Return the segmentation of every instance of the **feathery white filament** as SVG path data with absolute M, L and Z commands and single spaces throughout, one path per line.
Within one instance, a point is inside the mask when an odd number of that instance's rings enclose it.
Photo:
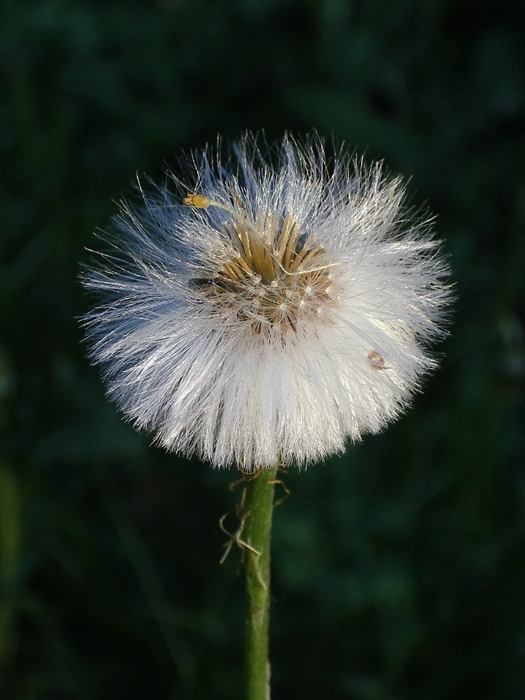
M 194 193 L 178 199 L 165 186 L 147 194 L 139 187 L 141 202 L 136 206 L 123 204 L 110 238 L 112 247 L 84 277 L 84 285 L 99 296 L 100 304 L 84 319 L 94 361 L 102 365 L 111 396 L 137 427 L 154 431 L 157 441 L 167 449 L 200 456 L 221 467 L 237 464 L 248 470 L 283 462 L 303 465 L 344 449 L 346 438 L 357 440 L 366 432 L 377 432 L 405 409 L 425 374 L 437 364 L 425 348 L 441 336 L 450 292 L 445 280 L 449 271 L 426 221 L 409 221 L 403 208 L 404 188 L 400 180 L 386 178 L 379 163 L 370 169 L 338 153 L 329 168 L 322 141 L 314 136 L 300 145 L 287 135 L 279 145 L 279 162 L 273 166 L 258 150 L 255 138 L 247 137 L 234 147 L 234 156 L 222 165 L 207 150 L 193 157 Z

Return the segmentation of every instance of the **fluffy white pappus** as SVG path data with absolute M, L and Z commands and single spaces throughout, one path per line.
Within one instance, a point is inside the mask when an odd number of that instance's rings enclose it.
M 238 466 L 247 472 L 281 463 L 303 466 L 344 450 L 347 439 L 359 440 L 364 433 L 377 433 L 405 409 L 424 376 L 437 365 L 428 348 L 443 335 L 451 294 L 447 280 L 449 269 L 432 232 L 431 221 L 406 209 L 403 181 L 385 175 L 379 162 L 370 167 L 340 151 L 328 157 L 322 140 L 315 135 L 299 142 L 288 136 L 269 148 L 250 135 L 232 147 L 225 161 L 211 148 L 191 155 L 183 176 L 191 183 L 182 192 L 180 180 L 170 173 L 166 183 L 147 192 L 138 184 L 138 202 L 123 203 L 102 251 L 82 278 L 86 288 L 97 294 L 98 304 L 84 320 L 93 361 L 102 367 L 110 396 L 137 428 L 152 431 L 160 446 L 187 455 L 195 454 L 219 467 Z

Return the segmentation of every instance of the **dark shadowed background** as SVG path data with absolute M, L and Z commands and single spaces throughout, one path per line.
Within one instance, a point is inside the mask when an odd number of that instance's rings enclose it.
M 217 132 L 236 139 L 245 129 L 264 130 L 269 138 L 315 128 L 407 176 L 412 202 L 431 207 L 450 256 L 458 296 L 451 335 L 441 347 L 443 363 L 405 418 L 340 457 L 285 478 L 291 494 L 275 512 L 272 645 L 274 697 L 367 700 L 520 700 L 525 697 L 525 469 L 524 460 L 525 294 L 525 5 L 519 1 L 415 0 L 226 0 L 4 1 L 0 10 L 1 316 L 0 357 L 0 695 L 9 700 L 180 700 L 242 698 L 242 581 L 237 550 L 220 566 L 225 538 L 217 523 L 241 495 L 227 488 L 237 475 L 163 454 L 123 421 L 106 399 L 97 371 L 89 366 L 76 319 L 89 307 L 77 277 L 96 228 L 104 228 L 137 172 L 161 179 L 164 161 L 174 165 L 177 151 L 215 141 Z

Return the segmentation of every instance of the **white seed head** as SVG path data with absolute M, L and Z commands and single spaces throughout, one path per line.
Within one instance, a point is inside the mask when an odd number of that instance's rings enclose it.
M 380 163 L 369 167 L 338 152 L 329 163 L 322 140 L 314 136 L 300 144 L 287 136 L 265 156 L 254 138 L 248 136 L 232 147 L 232 155 L 225 163 L 207 150 L 193 154 L 191 170 L 183 175 L 191 180 L 191 193 L 172 195 L 169 183 L 148 193 L 139 186 L 140 201 L 135 206 L 124 202 L 107 241 L 112 245 L 83 277 L 84 286 L 97 294 L 100 302 L 84 320 L 94 362 L 102 366 L 110 394 L 138 428 L 151 430 L 164 448 L 189 455 L 198 454 L 220 468 L 236 464 L 248 471 L 282 462 L 303 465 L 344 449 L 346 439 L 358 440 L 366 432 L 376 433 L 405 409 L 425 374 L 437 364 L 426 348 L 441 335 L 451 294 L 446 282 L 448 269 L 426 219 L 411 220 L 403 204 L 405 191 L 401 180 L 385 176 Z

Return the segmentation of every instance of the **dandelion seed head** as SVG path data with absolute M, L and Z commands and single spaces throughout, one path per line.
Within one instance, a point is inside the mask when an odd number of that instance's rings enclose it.
M 161 446 L 188 455 L 197 454 L 220 468 L 239 464 L 245 471 L 288 461 L 303 465 L 344 449 L 347 439 L 359 440 L 364 433 L 377 433 L 406 409 L 425 375 L 437 365 L 429 347 L 443 335 L 450 295 L 447 266 L 428 219 L 410 213 L 404 204 L 405 191 L 401 179 L 386 176 L 380 163 L 369 167 L 339 151 L 329 159 L 321 139 L 313 136 L 300 144 L 288 136 L 266 153 L 258 140 L 247 135 L 224 163 L 208 149 L 192 155 L 190 169 L 178 177 L 189 180 L 191 189 L 173 194 L 169 182 L 146 193 L 139 183 L 139 203 L 124 203 L 108 237 L 110 247 L 83 277 L 84 285 L 98 296 L 99 304 L 84 319 L 93 360 L 102 367 L 110 395 L 136 427 L 152 431 Z M 171 181 L 181 190 L 180 180 L 170 174 Z

